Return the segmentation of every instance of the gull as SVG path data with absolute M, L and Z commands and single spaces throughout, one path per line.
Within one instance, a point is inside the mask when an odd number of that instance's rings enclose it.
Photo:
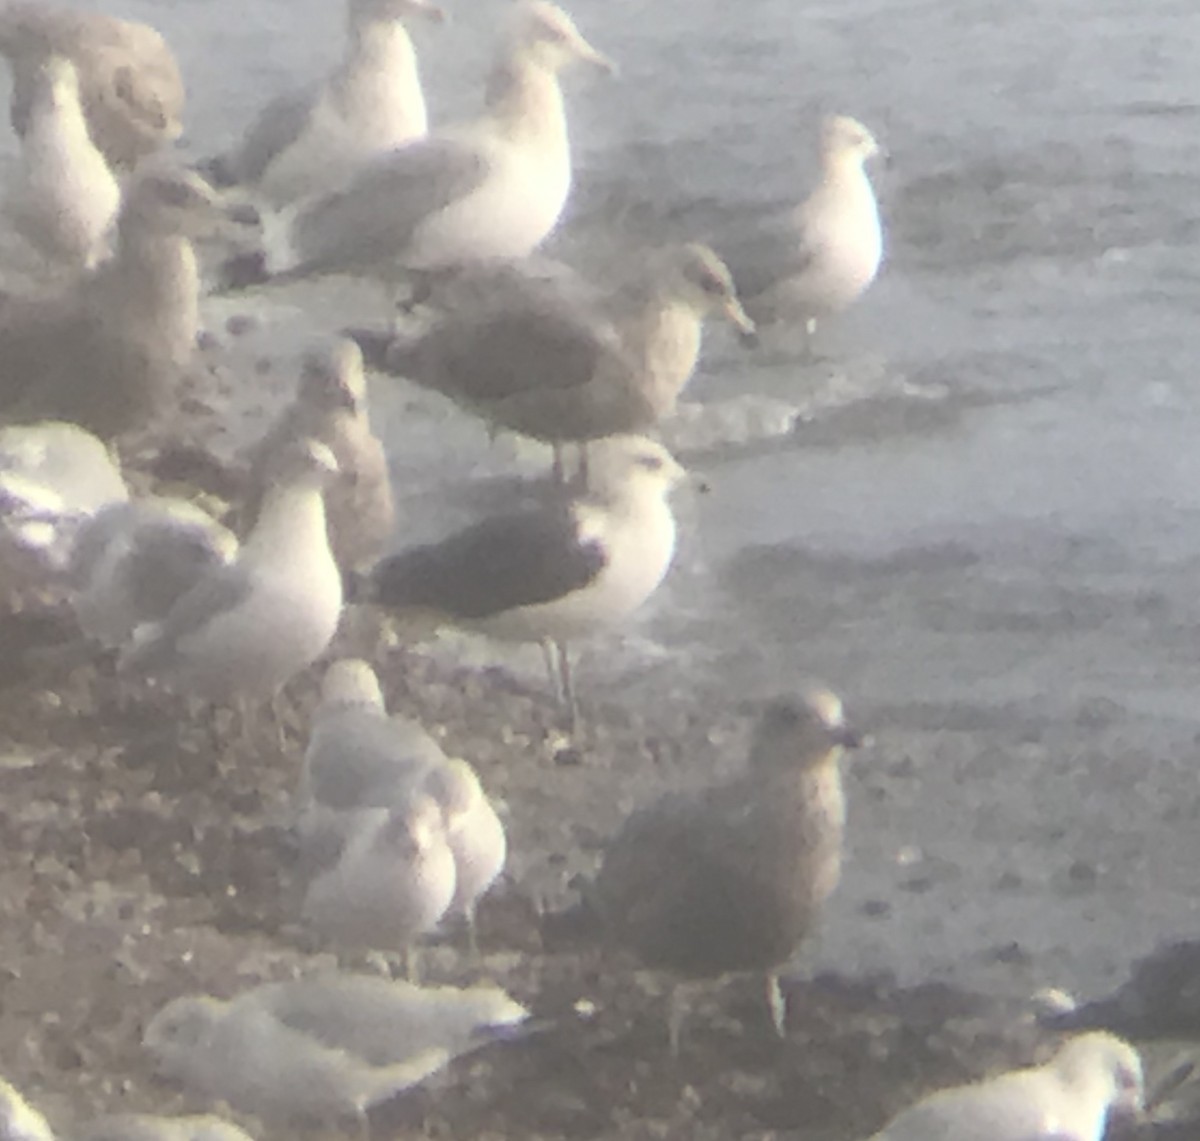
M 407 341 L 358 330 L 352 334 L 367 351 L 371 365 L 435 389 L 494 424 L 556 445 L 646 431 L 671 411 L 698 364 L 704 319 L 719 314 L 748 336 L 755 329 L 739 303 L 728 269 L 712 250 L 697 242 L 660 249 L 639 263 L 630 279 L 609 295 L 585 283 L 564 266 L 505 262 L 466 267 L 431 297 L 440 310 L 431 329 Z
M 110 252 L 109 237 L 120 203 L 120 187 L 105 158 L 91 141 L 81 105 L 78 75 L 69 59 L 53 54 L 42 60 L 32 72 L 28 125 L 21 140 L 21 171 L 9 205 L 19 233 L 53 266 L 72 270 L 91 269 Z
M 871 133 L 858 121 L 841 115 L 828 118 L 823 125 L 820 150 L 821 178 L 816 188 L 781 224 L 763 227 L 740 245 L 733 239 L 724 251 L 747 312 L 760 326 L 778 322 L 803 322 L 810 337 L 818 320 L 848 307 L 871 285 L 878 271 L 883 253 L 881 224 L 875 195 L 863 164 L 881 149 Z
M 337 189 L 369 159 L 426 135 L 427 117 L 414 48 L 405 23 L 417 15 L 441 22 L 444 11 L 430 0 L 349 0 L 347 45 L 344 59 L 325 82 L 279 96 L 264 108 L 234 152 L 212 164 L 218 185 L 244 185 L 275 208 Z
M 29 1104 L 15 1088 L 4 1079 L 0 1077 L 0 1135 L 7 1141 L 54 1141 L 54 1135 L 44 1115 Z
M 871 1141 L 1051 1141 L 1102 1141 L 1110 1115 L 1140 1116 L 1145 1105 L 1142 1064 L 1136 1050 L 1124 1040 L 1098 1031 L 1069 1039 L 1048 1063 L 1039 1067 L 1010 1071 L 980 1082 L 935 1092 L 897 1115 Z
M 235 535 L 188 500 L 151 496 L 141 500 L 108 504 L 78 527 L 73 546 L 68 574 L 75 589 L 71 602 L 83 633 L 114 650 L 126 644 L 140 625 L 163 620 L 175 604 L 206 575 L 234 559 L 238 545 Z
M 367 390 L 361 353 L 352 340 L 338 339 L 328 346 L 305 353 L 296 398 L 252 451 L 245 521 L 252 523 L 267 485 L 265 474 L 278 450 L 303 436 L 319 440 L 333 452 L 339 473 L 326 489 L 325 500 L 331 547 L 340 567 L 348 572 L 378 559 L 391 536 L 395 517 L 389 469 L 383 444 L 372 430 L 367 407 Z
M 365 1110 L 433 1074 L 457 1057 L 522 1024 L 529 1012 L 496 987 L 421 987 L 373 976 L 340 973 L 257 986 L 226 1002 L 205 995 L 174 999 L 155 1015 L 145 1031 L 144 1044 L 164 1073 L 202 1095 L 271 1121 L 293 1122 L 306 1119 L 329 1123 L 341 1117 L 354 1117 L 363 1128 Z
M 368 663 L 359 659 L 340 659 L 329 666 L 322 681 L 321 700 L 315 711 L 295 803 L 296 829 L 308 861 L 315 865 L 332 865 L 355 823 L 359 809 L 394 807 L 413 791 L 428 768 L 446 760 L 443 750 L 417 723 L 406 718 L 389 717 L 377 677 Z
M 448 845 L 441 806 L 422 794 L 395 808 L 365 809 L 358 813 L 355 826 L 334 866 L 312 878 L 303 901 L 303 917 L 319 934 L 346 948 L 373 951 L 402 950 L 410 978 L 415 969 L 414 942 L 437 926 L 455 898 L 456 858 Z
M 12 124 L 19 135 L 24 135 L 30 123 L 34 71 L 47 54 L 66 56 L 76 68 L 91 137 L 113 167 L 131 170 L 139 160 L 178 138 L 185 96 L 182 78 L 176 60 L 159 33 L 147 25 L 100 14 L 59 7 L 40 0 L 9 0 L 0 12 L 0 53 L 7 57 L 13 72 Z
M 176 602 L 161 621 L 141 626 L 118 660 L 122 671 L 161 677 L 186 693 L 212 702 L 243 701 L 251 695 L 273 696 L 292 676 L 311 663 L 326 649 L 336 631 L 342 604 L 341 577 L 328 545 L 321 490 L 337 468 L 328 448 L 314 440 L 299 440 L 278 457 L 273 483 L 255 525 L 232 564 L 216 567 Z
M 221 1118 L 208 1114 L 167 1117 L 145 1114 L 128 1113 L 111 1115 L 95 1119 L 73 1133 L 74 1141 L 254 1141 L 245 1131 Z
M 421 792 L 430 796 L 441 809 L 447 841 L 455 861 L 455 891 L 447 910 L 449 914 L 462 914 L 467 922 L 471 952 L 477 956 L 476 904 L 502 873 L 506 861 L 507 845 L 505 830 L 474 769 L 462 758 L 449 758 L 428 767 L 419 788 Z
M 840 879 L 845 818 L 844 796 L 839 766 L 844 750 L 859 745 L 860 737 L 846 724 L 840 700 L 828 690 L 816 689 L 798 699 L 780 698 L 766 705 L 756 728 L 746 770 L 732 780 L 692 794 L 672 794 L 632 815 L 608 845 L 586 903 L 600 918 L 614 944 L 629 951 L 647 968 L 668 971 L 687 980 L 708 980 L 739 971 L 765 973 L 768 1000 L 776 1033 L 784 1035 L 785 1003 L 779 987 L 779 972 L 817 923 L 821 909 Z M 674 987 L 668 1012 L 671 1053 L 677 1053 L 684 1012 L 684 987 Z
M 675 552 L 676 524 L 667 497 L 683 476 L 683 470 L 660 443 L 641 437 L 612 437 L 595 445 L 586 489 L 562 488 L 543 503 L 518 512 L 492 516 L 435 544 L 405 550 L 382 560 L 360 585 L 358 600 L 470 628 L 502 641 L 533 642 L 558 646 L 561 696 L 574 708 L 569 661 L 562 644 L 623 624 L 650 596 L 664 579 Z
M 403 280 L 407 271 L 432 269 L 483 258 L 522 257 L 533 251 L 555 227 L 567 201 L 572 175 L 565 110 L 557 72 L 571 60 L 584 60 L 609 70 L 612 64 L 585 40 L 566 13 L 544 0 L 525 0 L 516 6 L 514 34 L 490 76 L 484 116 L 472 124 L 428 136 L 369 162 L 344 188 L 301 208 L 289 227 L 294 260 L 278 278 L 287 280 L 334 273 L 376 275 L 387 281 Z
M 214 219 L 212 190 L 192 174 L 149 166 L 133 177 L 118 215 L 115 255 L 56 297 L 12 299 L 0 304 L 0 423 L 57 419 L 77 423 L 108 441 L 145 425 L 168 403 L 181 372 L 193 357 L 198 327 L 198 280 L 195 255 L 188 235 Z

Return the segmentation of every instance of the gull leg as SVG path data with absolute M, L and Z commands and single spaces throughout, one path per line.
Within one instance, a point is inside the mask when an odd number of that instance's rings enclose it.
M 773 1025 L 777 1035 L 781 1040 L 786 1037 L 785 1021 L 786 1017 L 786 1002 L 780 986 L 779 973 L 775 971 L 769 971 L 765 978 L 767 1002 Z
M 473 903 L 467 906 L 465 913 L 468 935 L 468 946 L 469 952 L 474 962 L 478 963 L 480 959 L 475 908 Z
M 577 727 L 578 713 L 570 661 L 569 648 L 565 642 L 555 642 L 558 657 L 559 673 L 559 680 L 562 699 L 567 708 L 568 728 L 573 735 Z
M 676 984 L 671 990 L 668 1001 L 667 1023 L 668 1041 L 670 1052 L 673 1057 L 678 1058 L 682 1029 L 688 1010 L 688 988 L 683 984 Z
M 552 458 L 551 478 L 553 483 L 560 486 L 565 484 L 566 480 L 563 459 L 563 446 L 559 443 L 555 441 L 552 445 Z

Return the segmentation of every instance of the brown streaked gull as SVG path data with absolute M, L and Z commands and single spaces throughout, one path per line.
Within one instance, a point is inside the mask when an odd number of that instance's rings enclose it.
M 353 341 L 344 338 L 305 353 L 296 398 L 251 452 L 250 489 L 244 512 L 244 524 L 252 524 L 267 484 L 264 477 L 277 450 L 304 436 L 319 440 L 332 451 L 339 471 L 326 489 L 325 500 L 331 547 L 344 573 L 369 564 L 381 554 L 391 539 L 395 516 L 389 469 L 383 444 L 370 426 L 362 355 Z
M 847 116 L 832 116 L 823 123 L 820 148 L 820 181 L 807 198 L 778 224 L 763 225 L 739 242 L 736 236 L 718 245 L 731 268 L 745 309 L 759 326 L 782 322 L 803 324 L 811 336 L 819 319 L 843 310 L 859 298 L 876 278 L 884 250 L 878 204 L 863 163 L 881 149 L 871 133 L 859 122 Z
M 669 795 L 632 815 L 607 846 L 601 867 L 587 899 L 614 944 L 632 953 L 642 965 L 691 981 L 716 979 L 731 973 L 761 972 L 765 977 L 774 1029 L 783 1037 L 785 1010 L 778 974 L 814 926 L 840 875 L 846 809 L 839 765 L 845 748 L 857 746 L 860 737 L 845 723 L 841 702 L 828 690 L 815 690 L 798 699 L 780 698 L 767 705 L 758 722 L 745 771 L 731 780 L 696 793 Z M 669 1005 L 669 1035 L 672 1052 L 677 1054 L 684 1013 L 685 986 L 675 985 Z
M 1102 1141 L 1110 1117 L 1140 1118 L 1144 1109 L 1143 1065 L 1136 1050 L 1127 1042 L 1108 1033 L 1096 1032 L 1069 1038 L 1044 1066 L 1010 1071 L 976 1083 L 938 1091 L 900 1112 L 871 1141 L 1048 1141 Z
M 562 488 L 544 502 L 518 512 L 493 516 L 433 544 L 403 551 L 382 560 L 359 586 L 359 600 L 473 629 L 498 640 L 559 646 L 561 696 L 574 708 L 565 643 L 621 625 L 651 596 L 665 577 L 675 553 L 676 525 L 667 497 L 684 472 L 662 445 L 642 437 L 611 437 L 594 445 L 586 489 Z
M 730 274 L 719 258 L 703 244 L 689 243 L 657 251 L 641 261 L 631 279 L 609 294 L 588 285 L 563 267 L 508 262 L 468 267 L 430 296 L 438 311 L 431 329 L 407 340 L 358 331 L 352 334 L 366 350 L 371 365 L 439 391 L 493 424 L 555 444 L 647 431 L 672 410 L 699 360 L 704 319 L 719 314 L 747 335 L 754 327 L 739 303 Z
M 32 70 L 28 126 L 21 140 L 21 170 L 8 204 L 19 234 L 40 253 L 50 267 L 76 271 L 92 268 L 110 252 L 110 235 L 120 203 L 121 189 L 105 158 L 90 140 L 81 105 L 78 77 L 74 67 L 67 58 L 51 54 Z
M 585 40 L 567 14 L 546 0 L 525 0 L 516 6 L 515 29 L 489 80 L 485 114 L 474 123 L 428 136 L 370 162 L 344 188 L 299 210 L 289 229 L 293 258 L 278 276 L 286 280 L 333 273 L 376 275 L 387 281 L 404 280 L 409 271 L 433 269 L 483 258 L 522 257 L 533 251 L 556 226 L 570 193 L 572 170 L 565 109 L 558 73 L 569 61 L 585 60 L 610 70 L 612 64 Z
M 238 543 L 234 534 L 188 500 L 154 497 L 107 505 L 80 526 L 73 545 L 69 573 L 74 591 L 71 602 L 82 632 L 113 650 L 126 644 L 141 624 L 163 620 L 177 601 L 216 567 L 228 564 L 236 554 Z
M 107 15 L 61 7 L 38 0 L 9 0 L 0 11 L 0 53 L 7 57 L 13 73 L 12 123 L 18 134 L 25 134 L 30 118 L 32 71 L 48 53 L 68 57 L 77 71 L 91 137 L 112 166 L 130 170 L 141 159 L 175 140 L 181 133 L 185 90 L 177 62 L 159 32 L 145 24 L 123 20 Z
M 148 424 L 169 400 L 182 371 L 194 355 L 198 323 L 198 279 L 195 255 L 189 237 L 215 221 L 215 206 L 210 188 L 191 173 L 148 167 L 133 177 L 118 215 L 115 255 L 59 295 L 48 298 L 13 298 L 0 304 L 0 423 L 54 419 L 75 422 L 108 441 Z
M 415 973 L 415 942 L 437 926 L 455 898 L 456 860 L 448 844 L 441 807 L 428 796 L 415 794 L 398 807 L 360 810 L 336 864 L 312 877 L 303 900 L 303 917 L 315 932 L 340 947 L 362 951 L 402 951 L 410 978 Z
M 186 694 L 214 702 L 243 701 L 252 696 L 270 697 L 325 650 L 337 629 L 342 603 L 342 578 L 328 546 L 322 491 L 337 468 L 329 449 L 315 440 L 299 440 L 277 457 L 273 484 L 255 524 L 232 564 L 214 567 L 170 609 L 162 621 L 141 626 L 120 657 L 121 670 L 165 679 Z
M 194 1092 L 273 1122 L 332 1121 L 345 1117 L 364 1125 L 365 1110 L 437 1072 L 455 1057 L 506 1037 L 528 1019 L 528 1011 L 497 987 L 419 987 L 406 982 L 341 972 L 257 986 L 226 1002 L 206 995 L 175 999 L 153 1016 L 143 1040 L 164 1075 L 179 1080 Z
M 427 115 L 415 50 L 405 23 L 416 17 L 442 21 L 444 11 L 430 0 L 349 0 L 346 55 L 325 82 L 280 96 L 264 107 L 238 147 L 211 165 L 219 185 L 242 185 L 276 208 L 340 188 L 365 161 L 427 135 Z

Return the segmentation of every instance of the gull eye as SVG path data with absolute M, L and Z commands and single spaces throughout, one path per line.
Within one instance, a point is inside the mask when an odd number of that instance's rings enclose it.
M 651 454 L 642 454 L 637 457 L 637 464 L 650 472 L 661 471 L 664 465 L 661 457 Z

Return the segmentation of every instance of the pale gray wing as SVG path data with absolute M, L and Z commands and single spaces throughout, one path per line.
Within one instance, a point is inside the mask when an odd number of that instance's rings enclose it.
M 428 217 L 478 188 L 487 176 L 490 162 L 479 148 L 458 140 L 427 138 L 402 147 L 368 165 L 346 187 L 311 204 L 295 218 L 291 237 L 299 263 L 290 274 L 299 275 L 367 267 L 402 258 L 417 228 Z
M 300 138 L 309 123 L 320 92 L 319 85 L 314 85 L 279 95 L 265 106 L 248 129 L 239 145 L 229 154 L 214 159 L 207 169 L 217 185 L 253 184 L 258 182 L 275 159 Z

